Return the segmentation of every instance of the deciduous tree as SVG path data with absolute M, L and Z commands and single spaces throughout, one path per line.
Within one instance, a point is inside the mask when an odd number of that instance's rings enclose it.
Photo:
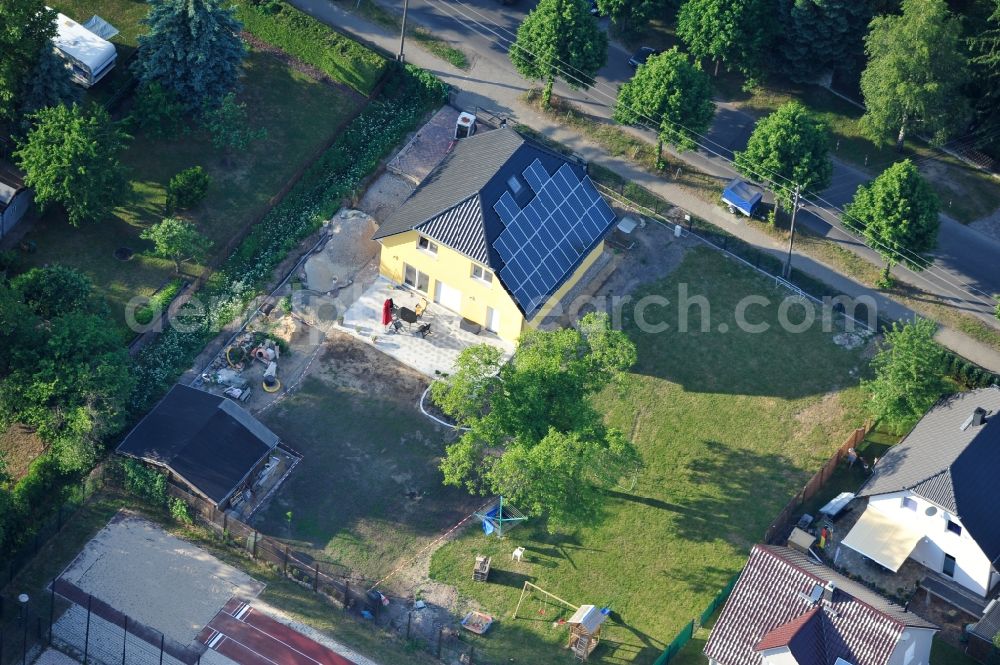
M 675 0 L 597 0 L 597 5 L 601 14 L 609 17 L 615 28 L 620 34 L 634 36 L 640 34 L 646 26 L 651 17 L 660 16 L 667 12 L 673 12 L 677 9 Z
M 180 274 L 182 264 L 188 260 L 203 260 L 211 245 L 210 241 L 202 235 L 192 223 L 181 219 L 169 217 L 143 231 L 141 237 L 154 243 L 153 255 L 169 259 L 174 262 L 177 274 Z
M 680 8 L 676 29 L 677 35 L 695 57 L 714 60 L 717 75 L 720 62 L 743 73 L 747 78 L 747 86 L 752 87 L 762 75 L 765 51 L 768 47 L 774 22 L 773 8 L 762 0 L 688 0 Z
M 926 319 L 919 319 L 914 322 L 902 325 L 896 321 L 891 330 L 887 332 L 878 352 L 871 362 L 876 376 L 873 380 L 864 382 L 863 386 L 870 394 L 868 405 L 872 416 L 894 431 L 902 433 L 912 425 L 950 388 L 945 376 L 947 359 L 944 350 L 933 339 L 936 329 L 934 322 Z
M 829 132 L 825 124 L 810 113 L 806 107 L 797 102 L 788 102 L 769 115 L 758 121 L 744 151 L 736 152 L 734 157 L 735 165 L 740 172 L 752 179 L 769 182 L 778 202 L 787 207 L 792 204 L 795 183 L 805 190 L 821 191 L 827 187 L 832 175 L 832 164 L 829 154 Z
M 70 222 L 75 227 L 85 220 L 98 220 L 108 216 L 129 190 L 127 174 L 119 159 L 129 137 L 114 123 L 102 107 L 91 105 L 87 110 L 74 103 L 71 107 L 61 106 L 44 108 L 32 117 L 34 125 L 24 142 L 14 154 L 25 175 L 26 184 L 34 189 L 36 202 L 43 206 L 53 203 L 62 204 Z
M 91 281 L 87 276 L 73 268 L 60 265 L 54 265 L 41 268 L 34 268 L 14 278 L 11 283 L 11 287 L 21 301 L 35 314 L 46 321 L 74 311 L 82 311 L 90 309 L 93 289 Z
M 153 81 L 141 86 L 136 94 L 130 115 L 132 122 L 143 130 L 148 137 L 164 139 L 176 139 L 185 129 L 185 106 L 180 103 L 172 92 L 166 89 L 158 81 Z
M 267 134 L 266 129 L 250 127 L 245 103 L 238 102 L 234 93 L 228 93 L 217 107 L 205 108 L 203 115 L 203 119 L 206 129 L 210 132 L 213 145 L 224 152 L 227 160 L 232 152 L 246 150 L 252 142 L 266 138 Z
M 968 119 L 968 103 L 961 93 L 968 76 L 968 64 L 960 46 L 961 30 L 958 20 L 952 17 L 944 0 L 902 0 L 902 15 L 881 15 L 872 21 L 865 45 L 868 63 L 861 77 L 861 88 L 867 110 L 861 120 L 861 127 L 872 140 L 881 143 L 894 135 L 900 151 L 909 131 L 913 129 L 926 133 L 937 143 L 942 143 Z
M 575 88 L 592 86 L 594 74 L 605 64 L 607 56 L 607 36 L 590 14 L 588 0 L 541 0 L 519 26 L 516 39 L 509 52 L 511 61 L 522 76 L 531 79 L 542 79 L 544 83 L 541 102 L 544 108 L 549 108 L 554 80 L 558 78 Z
M 15 281 L 14 287 L 0 286 L 0 325 L 8 351 L 3 355 L 0 376 L 0 428 L 17 422 L 38 428 L 39 436 L 50 446 L 48 458 L 59 473 L 75 473 L 89 468 L 95 460 L 101 437 L 124 426 L 126 400 L 134 385 L 130 359 L 120 334 L 114 326 L 107 325 L 107 313 L 93 300 L 88 280 L 68 268 L 50 267 L 29 273 L 26 277 Z M 62 283 L 70 293 L 59 293 L 55 290 Z
M 660 159 L 663 143 L 667 142 L 681 149 L 690 149 L 694 147 L 697 134 L 705 133 L 710 124 L 715 110 L 710 82 L 707 76 L 699 67 L 692 64 L 688 56 L 675 48 L 650 57 L 631 79 L 621 86 L 614 112 L 614 120 L 621 123 L 651 125 L 656 128 L 658 137 L 657 154 Z
M 240 37 L 242 26 L 234 16 L 234 10 L 223 5 L 220 0 L 150 0 L 151 8 L 147 17 L 142 21 L 149 29 L 148 35 L 139 36 L 139 53 L 133 68 L 142 83 L 158 82 L 192 113 L 220 104 L 227 93 L 234 89 L 241 73 L 246 48 Z
M 578 524 L 599 514 L 602 489 L 639 465 L 637 452 L 621 433 L 605 427 L 599 414 L 591 406 L 588 397 L 608 384 L 636 362 L 635 345 L 621 332 L 610 329 L 607 316 L 592 314 L 582 320 L 579 329 L 524 332 L 512 361 L 501 366 L 498 352 L 482 349 L 463 350 L 456 372 L 434 388 L 435 403 L 469 430 L 454 444 L 449 445 L 442 466 L 445 482 L 478 492 L 502 494 L 534 514 L 548 514 L 551 526 Z
M 0 0 L 0 51 L 3 55 L 0 59 L 0 118 L 14 119 L 17 106 L 17 98 L 23 90 L 26 81 L 34 70 L 42 49 L 56 33 L 56 12 L 47 8 L 42 0 Z
M 868 185 L 860 186 L 851 204 L 846 207 L 845 223 L 862 233 L 871 245 L 881 254 L 886 263 L 882 281 L 888 285 L 892 265 L 901 262 L 914 270 L 922 270 L 927 259 L 924 255 L 935 247 L 939 225 L 939 204 L 936 195 L 911 161 L 907 159 L 893 164 Z
M 975 117 L 974 122 L 977 133 L 977 143 L 982 147 L 991 147 L 995 151 L 1000 145 L 1000 102 L 1000 0 L 994 0 L 994 7 L 984 26 L 968 41 L 972 55 L 970 88 L 978 92 L 975 99 Z

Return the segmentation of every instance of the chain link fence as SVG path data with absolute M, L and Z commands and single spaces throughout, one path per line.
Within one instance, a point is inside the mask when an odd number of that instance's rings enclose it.
M 67 486 L 64 490 L 65 497 L 56 510 L 40 521 L 32 536 L 17 549 L 5 556 L 0 572 L 0 586 L 9 586 L 21 570 L 31 562 L 43 546 L 67 524 L 91 496 L 105 487 L 106 475 L 106 464 L 100 464 L 95 468 L 77 484 Z

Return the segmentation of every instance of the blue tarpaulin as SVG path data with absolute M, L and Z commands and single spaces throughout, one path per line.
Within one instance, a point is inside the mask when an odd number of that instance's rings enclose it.
M 762 199 L 762 193 L 744 181 L 737 179 L 733 179 L 727 186 L 722 194 L 722 199 L 726 204 L 748 216 L 752 216 L 755 209 Z

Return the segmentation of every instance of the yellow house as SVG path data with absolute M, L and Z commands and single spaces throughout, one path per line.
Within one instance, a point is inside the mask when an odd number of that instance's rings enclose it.
M 516 341 L 525 326 L 539 323 L 600 256 L 604 237 L 616 221 L 615 214 L 588 177 L 585 166 L 529 141 L 511 129 L 503 128 L 461 139 L 394 214 L 383 222 L 374 237 L 381 243 L 380 274 L 426 295 L 429 299 L 509 341 Z

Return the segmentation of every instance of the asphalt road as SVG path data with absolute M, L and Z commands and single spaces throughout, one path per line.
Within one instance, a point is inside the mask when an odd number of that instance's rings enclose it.
M 904 272 L 905 279 L 921 288 L 944 296 L 958 306 L 993 322 L 991 294 L 1000 293 L 1000 242 L 943 216 L 934 268 L 920 273 Z M 411 19 L 461 47 L 474 58 L 488 60 L 495 71 L 512 70 L 506 51 L 525 15 L 537 3 L 527 0 L 506 7 L 495 0 L 413 0 L 409 5 Z M 875 263 L 881 263 L 878 254 L 845 230 L 834 208 L 849 202 L 858 186 L 870 180 L 868 174 L 835 158 L 831 185 L 818 200 L 808 201 L 798 219 L 799 223 Z M 736 175 L 726 162 L 733 152 L 745 147 L 756 118 L 722 102 L 704 143 L 710 149 L 676 155 L 694 168 L 722 178 Z M 607 62 L 596 78 L 596 84 L 588 90 L 574 90 L 560 83 L 556 85 L 557 93 L 594 117 L 609 118 L 618 86 L 632 75 L 633 69 L 626 63 L 630 54 L 621 45 L 611 42 Z M 402 3 L 397 0 L 383 0 L 387 7 L 400 12 Z M 510 86 L 508 94 L 515 97 L 520 94 L 523 86 Z

